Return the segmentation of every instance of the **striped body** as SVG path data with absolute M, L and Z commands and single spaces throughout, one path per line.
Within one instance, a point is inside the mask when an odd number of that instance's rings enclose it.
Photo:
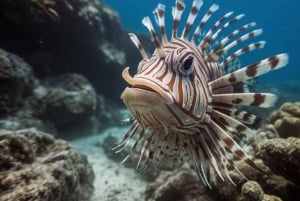
M 277 69 L 286 65 L 289 57 L 285 54 L 279 54 L 244 67 L 228 74 L 224 74 L 224 66 L 239 56 L 263 47 L 265 43 L 264 41 L 249 43 L 251 39 L 263 33 L 261 29 L 252 30 L 256 23 L 248 23 L 234 30 L 229 34 L 224 36 L 220 35 L 225 29 L 230 28 L 245 15 L 239 15 L 233 16 L 233 12 L 228 12 L 215 22 L 205 35 L 200 37 L 203 28 L 212 15 L 219 7 L 214 4 L 199 21 L 195 22 L 202 4 L 202 0 L 194 0 L 186 23 L 180 36 L 178 36 L 178 29 L 185 6 L 182 1 L 177 0 L 173 12 L 173 19 L 172 38 L 168 39 L 165 24 L 165 7 L 160 3 L 155 11 L 156 21 L 160 31 L 161 39 L 157 34 L 149 17 L 144 18 L 143 23 L 151 34 L 156 48 L 153 54 L 149 57 L 137 37 L 133 34 L 129 34 L 133 42 L 139 50 L 143 58 L 138 67 L 137 72 L 133 77 L 129 75 L 129 67 L 125 68 L 122 75 L 125 80 L 130 86 L 125 89 L 121 96 L 125 104 L 134 116 L 130 121 L 133 125 L 115 149 L 119 152 L 132 142 L 132 152 L 140 152 L 140 157 L 137 167 L 146 167 L 160 163 L 167 164 L 175 168 L 187 161 L 205 185 L 212 187 L 208 178 L 212 168 L 223 180 L 227 179 L 234 184 L 229 174 L 229 169 L 235 169 L 239 172 L 232 159 L 232 153 L 257 170 L 261 171 L 234 140 L 238 136 L 254 133 L 250 128 L 259 122 L 259 118 L 245 111 L 240 110 L 239 105 L 263 107 L 271 107 L 276 100 L 276 96 L 268 93 L 246 93 L 236 86 L 247 80 L 252 79 L 269 71 Z M 246 43 L 242 48 L 238 48 L 240 44 Z

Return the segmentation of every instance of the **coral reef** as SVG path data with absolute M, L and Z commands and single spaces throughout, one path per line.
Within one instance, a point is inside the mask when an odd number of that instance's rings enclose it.
M 88 201 L 94 190 L 93 186 L 94 176 L 92 169 L 88 162 L 86 157 L 80 153 L 65 141 L 55 139 L 51 136 L 45 133 L 33 130 L 25 130 L 15 131 L 1 130 L 0 135 L 0 183 L 1 201 L 41 200 L 50 201 Z
M 203 198 L 203 193 L 205 192 L 205 188 L 201 182 L 194 176 L 189 173 L 183 172 L 185 171 L 181 171 L 174 174 L 171 172 L 162 172 L 155 182 L 148 187 L 145 193 L 145 200 L 148 201 L 193 201 L 210 200 Z M 204 197 L 207 198 L 207 196 Z
M 287 102 L 282 105 L 279 110 L 275 111 L 271 114 L 269 118 L 269 122 L 274 125 L 280 136 L 285 138 L 288 137 L 294 136 L 295 137 L 300 137 L 300 102 L 291 103 Z
M 300 140 L 299 138 L 289 137 L 291 138 L 284 139 L 276 138 L 278 139 L 265 140 L 259 144 L 260 151 L 260 155 L 268 167 L 275 173 L 283 176 L 290 181 L 291 181 L 297 185 L 300 185 Z
M 261 187 L 257 182 L 253 181 L 249 181 L 243 184 L 241 191 L 241 197 L 236 200 L 243 201 L 254 201 L 252 200 L 262 201 L 264 196 L 264 193 Z
M 193 174 L 189 170 L 182 169 L 166 172 L 162 172 L 154 182 L 150 184 L 145 192 L 145 200 L 150 201 L 162 201 L 177 200 L 181 201 L 186 200 L 193 200 L 198 201 L 204 200 L 215 201 L 219 200 L 226 201 L 282 201 L 281 197 L 286 198 L 289 188 L 288 182 L 282 177 L 274 175 L 269 176 L 254 170 L 243 162 L 239 162 L 238 167 L 244 173 L 246 177 L 254 180 L 247 181 L 236 172 L 231 170 L 230 174 L 236 186 L 233 185 L 227 182 L 222 181 L 219 179 L 213 184 L 213 188 L 209 189 L 203 185 L 201 181 Z M 266 168 L 261 161 L 256 161 L 257 165 L 262 168 Z M 289 199 L 293 201 L 298 199 Z
M 241 194 L 237 199 L 237 201 L 282 201 L 279 197 L 272 195 L 265 194 L 263 190 L 259 184 L 257 182 L 253 181 L 248 181 L 242 185 Z

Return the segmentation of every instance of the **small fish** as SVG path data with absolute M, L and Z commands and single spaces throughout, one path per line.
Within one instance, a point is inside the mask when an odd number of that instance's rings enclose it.
M 49 6 L 53 6 L 53 3 L 51 2 L 46 1 L 42 3 L 42 2 L 37 1 L 33 1 L 33 3 L 35 3 L 41 10 L 43 12 L 51 18 L 51 20 L 56 21 L 58 22 L 60 19 L 60 17 L 56 10 L 55 10 Z
M 157 26 L 161 33 L 157 33 L 149 17 L 145 17 L 142 22 L 150 32 L 156 48 L 152 56 L 148 56 L 137 36 L 132 33 L 129 34 L 130 38 L 139 51 L 142 57 L 137 69 L 137 73 L 133 77 L 129 73 L 129 66 L 122 71 L 122 77 L 130 86 L 123 91 L 121 97 L 133 116 L 129 121 L 133 124 L 115 149 L 118 153 L 131 144 L 131 150 L 140 154 L 137 168 L 161 164 L 167 164 L 173 167 L 179 167 L 186 162 L 190 164 L 204 184 L 211 188 L 210 176 L 212 171 L 224 181 L 229 181 L 235 185 L 229 173 L 232 168 L 241 174 L 232 158 L 235 155 L 257 170 L 262 171 L 250 158 L 235 140 L 238 136 L 255 134 L 251 128 L 261 119 L 255 115 L 241 109 L 241 106 L 269 107 L 273 106 L 277 98 L 273 93 L 256 93 L 244 92 L 236 85 L 287 65 L 288 61 L 288 55 L 284 53 L 273 56 L 243 67 L 233 72 L 224 73 L 225 66 L 236 58 L 247 53 L 264 47 L 265 41 L 250 42 L 254 38 L 262 33 L 262 29 L 255 29 L 256 23 L 247 23 L 237 28 L 233 26 L 243 18 L 244 14 L 236 15 L 232 12 L 225 13 L 204 33 L 203 29 L 214 13 L 219 9 L 219 5 L 213 4 L 200 20 L 195 21 L 203 2 L 199 0 L 194 0 L 185 24 L 180 34 L 181 17 L 185 8 L 183 1 L 176 0 L 172 13 L 173 17 L 173 25 L 169 40 L 165 24 L 165 6 L 159 3 L 154 12 Z

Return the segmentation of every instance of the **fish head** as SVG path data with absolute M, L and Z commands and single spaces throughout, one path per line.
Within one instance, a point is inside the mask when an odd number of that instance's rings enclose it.
M 174 125 L 188 125 L 195 124 L 203 119 L 206 110 L 205 106 L 207 101 L 206 96 L 204 93 L 202 83 L 199 79 L 207 79 L 196 69 L 200 69 L 200 64 L 199 59 L 201 55 L 198 49 L 186 41 L 177 39 L 170 42 L 162 47 L 164 57 L 161 57 L 159 52 L 156 49 L 151 58 L 141 60 L 138 66 L 137 72 L 134 76 L 130 76 L 128 67 L 124 69 L 122 75 L 124 79 L 130 86 L 125 89 L 121 96 L 125 104 L 134 115 L 145 114 L 150 115 L 157 119 L 160 122 L 164 122 L 165 126 L 170 127 Z

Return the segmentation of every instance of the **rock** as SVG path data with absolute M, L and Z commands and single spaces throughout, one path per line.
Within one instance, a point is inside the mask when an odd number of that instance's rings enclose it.
M 283 176 L 288 180 L 293 182 L 298 185 L 300 184 L 300 139 L 298 138 L 291 137 L 286 139 L 279 139 L 281 138 L 276 139 L 266 140 L 260 143 L 259 147 L 260 151 L 259 154 L 262 158 L 265 164 L 274 172 L 279 175 Z
M 34 84 L 34 78 L 31 67 L 19 57 L 17 55 L 7 52 L 4 50 L 0 49 L 0 109 L 0 117 L 6 117 L 17 111 L 24 103 L 24 99 L 28 97 L 32 92 Z
M 17 56 L 0 49 L 0 83 L 4 83 L 0 87 L 0 129 L 17 130 L 31 128 L 35 128 L 38 130 L 54 134 L 60 134 L 63 136 L 92 134 L 97 133 L 104 128 L 110 125 L 116 125 L 119 121 L 116 113 L 111 107 L 107 105 L 103 96 L 97 94 L 90 82 L 84 76 L 77 74 L 68 74 L 45 79 L 41 81 L 35 78 L 33 75 L 31 66 Z
M 37 116 L 43 120 L 49 121 L 53 123 L 61 136 L 81 136 L 99 133 L 100 131 L 109 126 L 119 125 L 118 113 L 112 107 L 106 103 L 106 99 L 102 95 L 97 94 L 90 82 L 83 76 L 78 74 L 67 74 L 56 77 L 50 78 L 43 81 L 43 84 L 34 90 L 34 94 L 36 101 L 35 105 L 38 105 L 35 108 Z
M 259 184 L 257 182 L 253 181 L 246 181 L 248 182 L 244 183 L 242 187 L 240 196 L 237 199 L 237 201 L 282 201 L 279 197 L 272 195 L 265 194 L 263 190 Z
M 34 129 L 45 132 L 48 132 L 55 136 L 56 134 L 57 136 L 57 130 L 55 126 L 51 122 L 43 120 L 41 120 L 32 116 L 25 118 L 27 117 L 19 116 L 15 116 L 4 120 L 0 120 L 0 127 L 1 129 L 5 129 L 15 131 L 22 129 L 34 128 Z
M 114 126 L 118 125 L 119 126 L 122 119 L 122 118 L 119 113 L 115 111 L 113 104 L 108 104 L 107 99 L 101 95 L 98 94 L 97 97 L 97 106 L 95 116 L 100 124 L 101 127 Z
M 244 183 L 241 190 L 241 197 L 237 200 L 240 201 L 263 201 L 264 195 L 264 193 L 261 187 L 257 182 L 253 181 L 249 181 L 245 183 Z
M 35 95 L 40 103 L 38 109 L 38 113 L 40 117 L 47 119 L 54 123 L 58 126 L 66 126 L 66 124 L 70 124 L 87 120 L 89 118 L 95 113 L 97 105 L 97 96 L 95 91 L 92 86 L 86 78 L 80 75 L 76 74 L 69 74 L 45 80 L 44 86 L 35 89 Z
M 274 125 L 275 127 L 278 131 L 282 137 L 284 137 L 295 136 L 300 137 L 300 118 L 294 117 L 283 117 L 283 118 L 276 120 Z
M 34 77 L 31 66 L 18 56 L 0 49 L 0 117 L 0 128 L 4 129 L 13 130 L 17 130 L 34 127 L 42 131 L 47 131 L 52 133 L 56 133 L 56 130 L 54 126 L 51 122 L 45 121 L 37 118 L 34 107 L 32 106 L 37 106 L 33 100 L 33 92 L 35 87 L 39 85 L 39 81 Z
M 287 180 L 280 176 L 274 175 L 262 161 L 262 160 L 257 159 L 253 162 L 261 169 L 268 173 L 268 175 L 254 169 L 244 162 L 242 161 L 236 161 L 236 164 L 239 169 L 244 175 L 248 179 L 258 184 L 265 194 L 280 196 L 282 198 L 287 198 L 288 190 L 290 186 Z M 213 186 L 212 192 L 208 191 L 210 196 L 216 200 L 226 200 L 230 201 L 242 199 L 243 200 L 252 199 L 246 197 L 242 195 L 241 189 L 248 181 L 237 172 L 232 170 L 229 172 L 232 179 L 235 183 L 233 186 L 229 181 L 222 181 L 219 177 Z
M 183 201 L 203 200 L 210 196 L 204 195 L 205 189 L 204 185 L 193 175 L 189 173 L 185 172 L 165 172 L 165 174 L 161 174 L 157 179 L 156 182 L 148 187 L 145 193 L 145 201 Z
M 290 137 L 300 137 L 300 102 L 297 102 L 293 103 L 285 103 L 281 106 L 279 110 L 275 111 L 270 115 L 269 120 L 270 123 L 274 124 L 274 126 L 278 132 L 280 136 L 285 138 Z
M 85 156 L 80 153 L 65 141 L 54 139 L 51 135 L 33 130 L 22 130 L 13 132 L 5 130 L 0 130 L 0 183 L 1 201 L 22 201 L 27 200 L 60 201 L 88 201 L 93 193 L 93 187 L 94 175 L 92 169 Z
M 295 117 L 296 117 L 300 118 L 300 102 L 290 103 L 286 102 L 288 103 L 284 103 L 281 107 L 280 109 L 285 112 L 286 112 Z
M 278 197 L 273 195 L 269 195 L 265 194 L 263 200 L 264 201 L 282 201 L 282 199 Z
M 274 125 L 269 123 L 270 124 L 266 124 L 258 130 L 254 137 L 250 140 L 250 143 L 244 143 L 250 145 L 243 148 L 246 149 L 247 153 L 255 157 L 258 151 L 258 147 L 261 142 L 266 139 L 280 138 L 278 137 L 280 137 Z

